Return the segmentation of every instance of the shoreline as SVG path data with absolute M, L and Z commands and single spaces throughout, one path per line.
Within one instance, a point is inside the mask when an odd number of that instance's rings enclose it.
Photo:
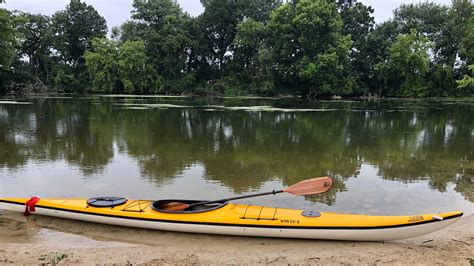
M 136 264 L 303 264 L 443 264 L 472 265 L 474 260 L 474 214 L 467 215 L 458 222 L 442 230 L 420 237 L 406 240 L 386 242 L 353 242 L 258 238 L 178 233 L 146 230 L 80 222 L 32 215 L 27 219 L 19 214 L 5 212 L 0 217 L 0 263 L 31 264 L 47 263 L 58 258 L 60 263 L 77 264 L 131 263 Z
M 325 95 L 315 98 L 297 94 L 286 94 L 264 95 L 253 94 L 231 95 L 223 93 L 188 93 L 166 94 L 116 94 L 112 93 L 108 94 L 86 92 L 82 93 L 76 92 L 47 92 L 45 93 L 11 94 L 7 93 L 0 93 L 0 96 L 8 96 L 16 99 L 29 98 L 59 98 L 90 97 L 117 98 L 201 98 L 214 98 L 231 99 L 254 100 L 261 100 L 298 99 L 302 99 L 314 101 L 332 101 L 336 102 L 341 101 L 421 101 L 459 101 L 474 102 L 474 96 L 465 96 L 455 97 L 451 96 L 443 97 L 389 97 L 377 97 L 369 95 L 351 96 Z

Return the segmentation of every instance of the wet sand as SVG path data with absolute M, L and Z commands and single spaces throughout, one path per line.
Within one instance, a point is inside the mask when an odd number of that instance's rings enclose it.
M 402 241 L 384 242 L 351 242 L 298 240 L 220 236 L 163 232 L 103 225 L 37 216 L 32 216 L 27 219 L 18 213 L 4 212 L 0 217 L 0 264 L 12 263 L 19 264 L 36 264 L 48 262 L 53 258 L 67 264 L 129 263 L 138 264 L 146 263 L 165 264 L 334 264 L 445 264 L 474 265 L 474 214 L 463 217 L 459 222 L 440 231 L 421 237 Z

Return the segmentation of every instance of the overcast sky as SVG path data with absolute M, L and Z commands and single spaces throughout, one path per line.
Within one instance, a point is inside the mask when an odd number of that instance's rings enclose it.
M 113 26 L 119 26 L 125 21 L 130 18 L 130 12 L 132 8 L 132 4 L 133 0 L 84 0 L 89 4 L 93 5 L 98 11 L 107 21 L 109 28 Z M 46 15 L 51 15 L 55 12 L 64 8 L 69 2 L 69 0 L 6 0 L 7 3 L 0 5 L 10 10 L 18 10 L 31 13 L 40 13 Z M 374 15 L 377 23 L 385 21 L 393 16 L 393 9 L 394 9 L 403 3 L 417 3 L 422 1 L 410 0 L 361 0 L 359 1 L 367 5 L 371 5 L 374 9 Z M 178 2 L 182 8 L 192 16 L 198 16 L 203 10 L 199 0 L 178 0 Z M 449 0 L 432 0 L 432 2 L 449 5 L 451 1 Z

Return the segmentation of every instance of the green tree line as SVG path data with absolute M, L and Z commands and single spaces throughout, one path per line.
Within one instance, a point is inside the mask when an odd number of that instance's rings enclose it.
M 78 92 L 150 94 L 226 94 L 231 95 L 252 94 L 267 95 L 288 94 L 315 97 L 336 95 L 349 97 L 373 95 L 385 97 L 423 97 L 472 96 L 474 92 L 474 6 L 471 0 L 453 0 L 449 6 L 426 2 L 402 5 L 394 10 L 394 18 L 376 25 L 373 15 L 373 8 L 355 0 L 200 0 L 205 12 L 195 18 L 183 11 L 175 0 L 134 0 L 131 19 L 108 32 L 105 19 L 91 6 L 78 0 L 71 0 L 65 9 L 50 16 L 0 10 L 0 92 L 15 91 L 15 84 L 40 82 L 53 91 Z

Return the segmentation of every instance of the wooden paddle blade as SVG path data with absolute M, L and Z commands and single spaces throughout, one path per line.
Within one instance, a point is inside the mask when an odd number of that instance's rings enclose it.
M 159 206 L 159 209 L 167 211 L 182 211 L 189 207 L 190 205 L 180 202 L 167 202 L 169 203 L 165 203 Z
M 323 193 L 331 189 L 333 184 L 333 179 L 329 177 L 321 177 L 317 178 L 314 178 L 302 181 L 288 187 L 283 190 L 285 192 L 291 193 L 291 194 L 300 196 L 305 195 L 310 195 Z

